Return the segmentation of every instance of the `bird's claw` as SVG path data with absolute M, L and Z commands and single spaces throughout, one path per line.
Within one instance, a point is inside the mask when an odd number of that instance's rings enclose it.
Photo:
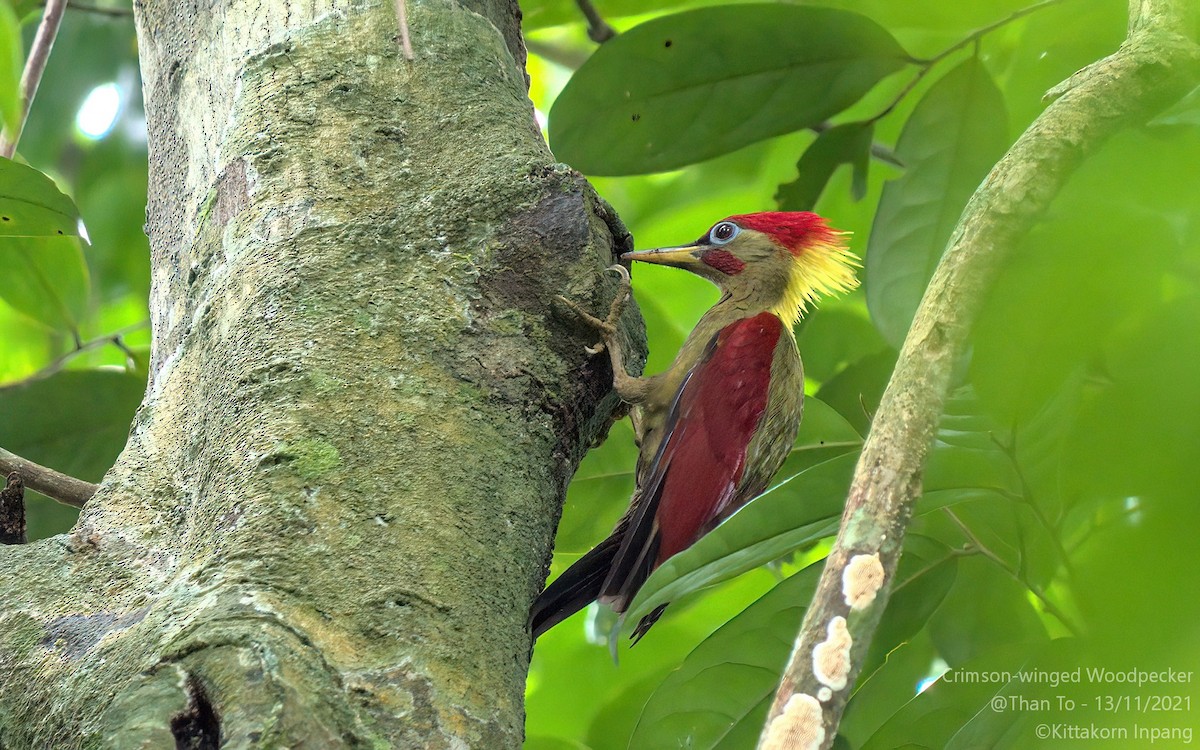
M 628 270 L 623 265 L 615 264 L 606 269 L 606 271 L 616 272 L 620 278 L 622 285 L 631 286 L 631 278 Z
M 559 294 L 556 299 L 571 309 L 578 317 L 601 333 L 603 341 L 585 349 L 590 354 L 598 354 L 604 351 L 610 339 L 615 338 L 619 319 L 630 294 L 631 286 L 630 274 L 626 268 L 618 264 L 608 267 L 606 271 L 615 272 L 618 276 L 622 287 L 611 304 L 606 318 L 602 320 L 594 316 L 583 309 L 576 303 Z

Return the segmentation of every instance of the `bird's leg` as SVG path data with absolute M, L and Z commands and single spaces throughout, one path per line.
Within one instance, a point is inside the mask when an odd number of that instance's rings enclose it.
M 649 384 L 648 379 L 630 376 L 625 368 L 623 351 L 617 336 L 617 324 L 631 293 L 631 283 L 628 271 L 622 265 L 615 265 L 606 270 L 615 271 L 620 278 L 621 288 L 611 304 L 606 318 L 602 320 L 585 311 L 576 303 L 559 295 L 557 299 L 566 305 L 582 319 L 600 333 L 601 342 L 594 346 L 585 348 L 590 354 L 598 354 L 607 349 L 613 372 L 613 388 L 621 399 L 630 404 L 637 404 L 645 399 Z

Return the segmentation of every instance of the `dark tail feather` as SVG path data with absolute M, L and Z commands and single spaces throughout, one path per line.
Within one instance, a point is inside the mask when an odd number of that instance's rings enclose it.
M 631 647 L 637 643 L 657 621 L 662 615 L 669 604 L 662 604 L 640 620 L 638 624 L 630 636 L 631 640 Z
M 614 534 L 602 542 L 572 565 L 543 591 L 531 607 L 529 619 L 529 626 L 535 639 L 552 627 L 597 599 L 621 542 L 620 536 Z

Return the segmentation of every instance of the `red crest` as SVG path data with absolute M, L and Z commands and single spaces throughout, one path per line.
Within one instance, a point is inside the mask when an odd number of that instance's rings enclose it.
M 813 244 L 835 244 L 838 233 L 827 225 L 825 218 L 811 212 L 761 212 L 750 214 L 730 216 L 727 220 L 734 222 L 743 228 L 759 231 L 770 236 L 797 256 Z

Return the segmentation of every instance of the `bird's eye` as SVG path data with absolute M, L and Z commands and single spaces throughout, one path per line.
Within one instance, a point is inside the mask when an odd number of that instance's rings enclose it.
M 712 244 L 722 245 L 727 243 L 737 236 L 740 231 L 740 227 L 732 222 L 727 221 L 716 224 L 710 231 L 709 238 Z

